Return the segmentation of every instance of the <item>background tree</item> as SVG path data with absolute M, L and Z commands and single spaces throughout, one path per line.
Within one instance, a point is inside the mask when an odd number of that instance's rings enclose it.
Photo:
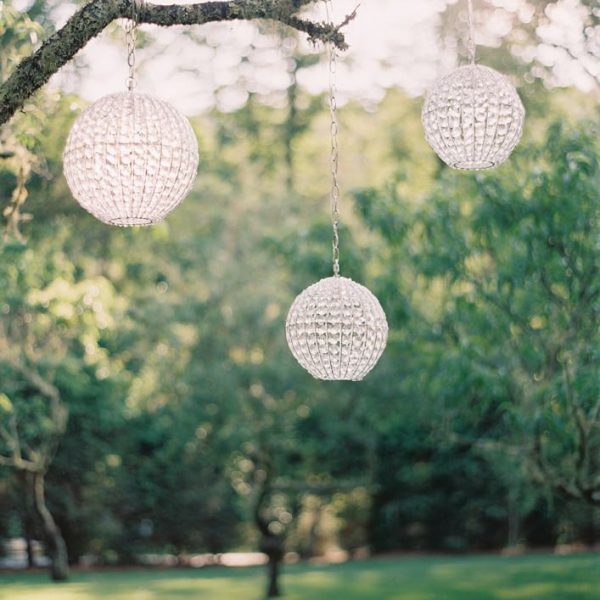
M 78 385 L 90 384 L 85 379 L 88 365 L 106 369 L 106 355 L 100 346 L 101 330 L 110 325 L 111 289 L 101 278 L 80 280 L 64 262 L 65 256 L 50 241 L 46 247 L 46 259 L 40 262 L 32 251 L 17 243 L 10 249 L 5 246 L 4 254 L 12 260 L 3 263 L 2 274 L 3 287 L 0 298 L 4 313 L 0 323 L 0 359 L 4 374 L 3 399 L 4 424 L 0 432 L 4 448 L 2 464 L 30 473 L 34 504 L 48 540 L 52 562 L 52 577 L 58 581 L 67 577 L 67 553 L 62 534 L 46 502 L 46 477 L 67 426 L 68 409 L 63 396 Z
M 556 124 L 548 127 L 543 144 L 521 148 L 509 165 L 490 173 L 468 176 L 445 171 L 439 184 L 414 208 L 394 191 L 384 195 L 366 191 L 357 195 L 358 205 L 367 220 L 391 246 L 395 257 L 403 264 L 401 272 L 389 271 L 387 276 L 401 289 L 400 305 L 405 312 L 407 298 L 410 306 L 404 326 L 413 332 L 411 340 L 389 350 L 388 357 L 399 351 L 415 369 L 425 373 L 429 383 L 421 382 L 417 392 L 437 415 L 437 438 L 444 453 L 452 448 L 468 450 L 469 461 L 481 453 L 500 468 L 501 463 L 514 464 L 509 478 L 515 486 L 522 486 L 515 472 L 528 456 L 529 476 L 576 500 L 597 504 L 598 419 L 597 354 L 598 292 L 598 261 L 596 244 L 599 208 L 595 191 L 598 178 L 597 146 L 593 123 L 572 127 Z M 386 486 L 395 499 L 397 492 L 390 481 Z M 389 501 L 384 501 L 379 510 L 390 510 Z M 394 433 L 391 439 L 399 441 L 407 436 Z

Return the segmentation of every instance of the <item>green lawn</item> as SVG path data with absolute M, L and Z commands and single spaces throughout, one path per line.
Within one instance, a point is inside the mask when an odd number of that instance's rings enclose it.
M 600 554 L 583 554 L 563 557 L 545 556 L 501 557 L 497 556 L 402 558 L 384 558 L 333 566 L 287 566 L 282 582 L 286 600 L 552 600 L 600 600 Z M 57 585 L 50 583 L 44 574 L 0 575 L 0 600 L 94 600 L 102 598 L 116 600 L 261 600 L 264 583 L 262 569 L 253 568 L 241 569 L 210 568 L 201 570 L 183 570 L 151 571 L 145 570 L 75 573 L 69 583 Z

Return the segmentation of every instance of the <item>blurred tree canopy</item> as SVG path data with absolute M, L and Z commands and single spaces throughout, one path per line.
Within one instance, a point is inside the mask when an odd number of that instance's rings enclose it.
M 286 312 L 297 292 L 330 272 L 327 155 L 328 118 L 321 101 L 293 83 L 286 108 L 268 107 L 253 94 L 243 109 L 227 115 L 215 111 L 192 120 L 200 144 L 201 169 L 193 192 L 167 222 L 146 230 L 109 229 L 82 211 L 71 198 L 62 176 L 61 150 L 70 125 L 83 104 L 79 99 L 47 92 L 0 133 L 0 196 L 6 222 L 0 267 L 0 537 L 47 538 L 56 578 L 66 577 L 66 551 L 71 564 L 90 554 L 107 563 L 136 561 L 144 554 L 168 551 L 183 561 L 192 553 L 260 547 L 276 570 L 285 549 L 306 557 L 329 550 L 467 550 L 597 541 L 600 451 L 599 276 L 599 117 L 596 96 L 572 90 L 547 90 L 535 79 L 522 87 L 528 114 L 525 138 L 511 159 L 496 171 L 474 174 L 450 172 L 426 146 L 419 121 L 420 101 L 391 90 L 373 113 L 352 102 L 340 111 L 344 190 L 342 240 L 342 273 L 368 285 L 381 300 L 391 327 L 388 348 L 378 367 L 363 383 L 321 383 L 300 369 L 287 350 L 283 326 Z M 30 52 L 40 25 L 5 4 L 0 17 L 2 79 L 19 57 Z M 35 2 L 35 20 L 45 13 L 44 3 Z M 292 71 L 313 59 L 298 56 Z

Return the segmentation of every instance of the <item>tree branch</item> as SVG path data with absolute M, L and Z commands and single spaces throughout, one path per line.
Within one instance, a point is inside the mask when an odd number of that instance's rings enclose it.
M 6 123 L 38 89 L 42 86 L 82 48 L 117 18 L 128 18 L 131 14 L 131 0 L 92 0 L 73 15 L 63 27 L 44 42 L 33 55 L 24 59 L 0 87 L 0 125 Z M 307 34 L 312 42 L 319 40 L 334 43 L 340 50 L 347 47 L 344 36 L 339 29 L 355 16 L 350 14 L 338 27 L 332 24 L 311 22 L 295 16 L 299 9 L 316 0 L 230 0 L 187 5 L 144 5 L 139 14 L 139 22 L 165 26 L 203 24 L 209 22 L 262 19 L 275 20 Z
M 534 433 L 533 443 L 531 457 L 532 473 L 535 479 L 544 484 L 551 486 L 565 497 L 578 500 L 583 500 L 594 506 L 600 506 L 600 491 L 597 487 L 600 486 L 600 478 L 595 482 L 588 485 L 582 482 L 576 475 L 568 478 L 563 477 L 558 473 L 558 469 L 553 468 L 548 462 L 545 456 L 544 451 L 540 424 L 538 424 Z
M 579 486 L 584 486 L 585 471 L 588 465 L 588 438 L 585 420 L 585 416 L 575 397 L 573 388 L 571 375 L 569 370 L 568 359 L 564 358 L 562 362 L 562 366 L 566 399 L 577 429 L 576 448 L 577 455 L 575 464 L 576 470 L 575 477 L 578 481 Z
M 38 461 L 23 458 L 21 450 L 21 444 L 16 421 L 16 419 L 13 414 L 10 419 L 10 432 L 5 428 L 0 426 L 0 437 L 5 443 L 11 453 L 11 457 L 0 455 L 0 466 L 10 466 L 22 471 L 28 471 L 34 473 L 40 470 L 41 466 Z
M 0 455 L 0 466 L 6 466 L 16 468 L 17 470 L 26 471 L 33 473 L 37 473 L 39 469 L 37 465 L 30 461 L 21 458 L 13 457 L 6 457 Z
M 559 476 L 550 466 L 546 460 L 544 454 L 542 438 L 542 432 L 538 426 L 534 435 L 531 459 L 532 457 L 533 476 L 541 483 L 551 486 L 565 496 L 572 499 L 582 500 L 583 498 L 579 489 L 570 482 Z
M 16 420 L 10 422 L 11 432 L 0 428 L 0 435 L 11 449 L 13 455 L 11 464 L 19 469 L 34 471 L 23 464 L 28 463 L 35 466 L 38 472 L 45 472 L 49 466 L 58 447 L 59 442 L 67 427 L 68 417 L 68 409 L 62 402 L 60 391 L 54 384 L 34 368 L 28 367 L 23 361 L 18 354 L 5 349 L 0 356 L 4 360 L 12 367 L 32 386 L 48 400 L 50 417 L 52 425 L 52 430 L 39 444 L 38 450 L 34 451 L 20 441 Z M 30 460 L 22 459 L 22 448 L 27 450 Z M 1 464 L 8 464 L 5 459 Z M 2 328 L 0 324 L 0 333 L 2 333 Z M 0 340 L 5 336 L 0 335 Z

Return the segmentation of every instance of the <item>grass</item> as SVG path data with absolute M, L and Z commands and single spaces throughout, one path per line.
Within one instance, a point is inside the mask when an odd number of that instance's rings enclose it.
M 600 600 L 600 554 L 581 554 L 569 556 L 534 555 L 513 557 L 492 556 L 393 558 L 382 558 L 333 566 L 294 565 L 286 567 L 282 582 L 285 600 Z M 142 570 L 75 572 L 68 583 L 52 584 L 44 573 L 0 575 L 0 600 L 261 600 L 265 583 L 263 570 L 256 568 L 238 569 L 210 568 L 206 569 Z

